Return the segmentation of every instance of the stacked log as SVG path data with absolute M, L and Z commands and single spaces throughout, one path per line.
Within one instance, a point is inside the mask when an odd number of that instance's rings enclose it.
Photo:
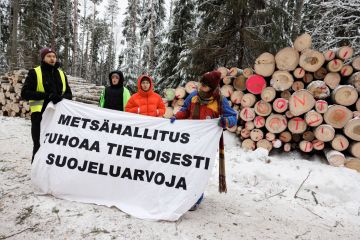
M 24 69 L 20 69 L 9 72 L 2 76 L 0 76 L 0 116 L 22 117 L 26 118 L 30 118 L 30 107 L 28 101 L 21 99 L 21 90 L 25 81 L 28 71 Z M 85 103 L 91 104 L 98 105 L 99 101 L 100 93 L 104 87 L 89 83 L 89 82 L 83 79 L 74 77 L 68 75 L 68 81 L 72 91 L 73 95 L 73 100 Z
M 351 155 L 356 159 L 360 159 L 360 104 L 359 96 L 360 90 L 360 57 L 351 58 L 354 51 L 351 47 L 345 46 L 338 49 L 321 52 L 311 48 L 311 35 L 303 34 L 295 40 L 294 47 L 286 47 L 274 55 L 267 52 L 260 55 L 255 61 L 253 74 L 245 76 L 244 71 L 239 70 L 237 75 L 230 75 L 232 71 L 223 67 L 219 68 L 223 77 L 223 95 L 229 98 L 232 103 L 232 108 L 238 112 L 238 126 L 235 131 L 242 141 L 242 147 L 251 150 L 261 147 L 270 150 L 276 148 L 287 152 L 296 149 L 306 153 L 317 152 L 326 156 L 330 165 L 337 166 L 358 166 L 354 159 L 346 156 Z M 351 160 L 352 164 L 346 164 L 347 158 Z

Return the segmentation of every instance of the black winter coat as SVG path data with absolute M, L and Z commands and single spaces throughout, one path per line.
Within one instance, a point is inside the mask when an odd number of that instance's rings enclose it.
M 43 109 L 45 109 L 49 101 L 48 97 L 51 93 L 62 96 L 64 98 L 71 100 L 72 98 L 72 93 L 65 74 L 66 89 L 63 95 L 62 92 L 62 83 L 59 71 L 57 70 L 59 67 L 59 63 L 56 63 L 55 66 L 50 65 L 44 62 L 41 62 L 41 65 L 43 84 L 45 92 L 44 93 L 36 91 L 37 85 L 37 79 L 36 74 L 34 69 L 29 70 L 28 74 L 25 80 L 21 93 L 21 97 L 26 100 L 44 100 Z

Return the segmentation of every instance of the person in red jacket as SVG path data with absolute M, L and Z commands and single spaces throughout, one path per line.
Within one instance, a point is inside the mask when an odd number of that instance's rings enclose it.
M 131 96 L 125 108 L 125 112 L 135 113 L 149 116 L 160 117 L 164 116 L 165 110 L 165 106 L 162 99 L 160 95 L 159 95 L 153 91 L 153 81 L 151 77 L 146 75 L 143 75 L 138 78 L 138 92 Z

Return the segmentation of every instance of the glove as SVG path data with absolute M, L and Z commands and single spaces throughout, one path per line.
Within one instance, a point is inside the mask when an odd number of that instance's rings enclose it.
M 173 116 L 170 118 L 170 123 L 173 124 L 175 122 L 176 118 L 177 117 Z
M 56 104 L 62 100 L 64 98 L 60 95 L 59 95 L 51 93 L 49 96 L 49 100 L 53 102 L 55 104 Z
M 224 129 L 226 129 L 228 126 L 228 119 L 225 117 L 221 116 L 219 120 L 218 125 Z

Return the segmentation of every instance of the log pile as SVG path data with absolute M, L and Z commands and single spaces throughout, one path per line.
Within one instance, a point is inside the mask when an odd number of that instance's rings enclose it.
M 22 100 L 20 96 L 22 87 L 25 81 L 26 76 L 28 71 L 24 69 L 19 70 L 15 70 L 7 73 L 3 76 L 0 76 L 0 116 L 22 117 L 26 118 L 30 118 L 30 109 L 28 101 Z M 89 82 L 83 79 L 70 76 L 67 76 L 73 95 L 73 100 L 90 104 L 98 105 L 99 101 L 100 93 L 104 87 L 89 83 Z
M 295 40 L 294 47 L 286 47 L 274 55 L 270 53 L 263 53 L 256 60 L 253 68 L 243 69 L 221 67 L 217 69 L 222 73 L 223 80 L 221 89 L 223 95 L 229 99 L 231 105 L 238 113 L 238 126 L 227 130 L 239 134 L 243 148 L 251 150 L 261 147 L 269 150 L 276 149 L 287 152 L 296 149 L 307 153 L 318 152 L 325 155 L 330 165 L 337 166 L 347 166 L 359 170 L 357 161 L 360 161 L 360 145 L 360 56 L 352 57 L 353 49 L 347 45 L 336 50 L 321 52 L 311 48 L 311 35 L 303 34 Z

